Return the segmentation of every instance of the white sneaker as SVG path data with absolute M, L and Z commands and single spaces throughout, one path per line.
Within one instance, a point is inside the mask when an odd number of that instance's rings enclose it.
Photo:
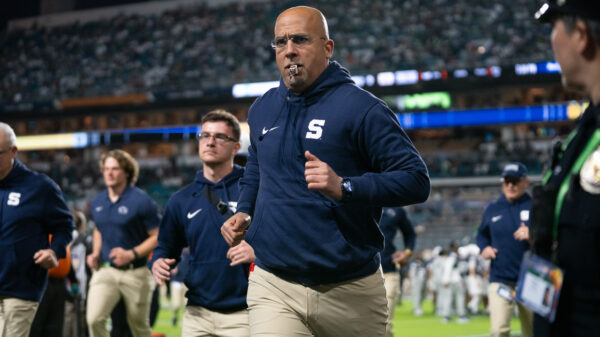
M 465 316 L 461 316 L 457 321 L 458 324 L 465 324 L 470 322 L 470 319 L 469 318 Z

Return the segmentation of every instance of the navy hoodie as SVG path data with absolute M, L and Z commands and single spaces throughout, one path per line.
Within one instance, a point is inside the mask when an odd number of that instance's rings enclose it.
M 74 227 L 72 217 L 65 203 L 60 189 L 51 179 L 44 175 L 31 170 L 15 159 L 12 170 L 0 183 L 0 295 L 32 301 L 40 301 L 47 282 L 47 270 L 34 263 L 33 255 L 39 250 L 51 248 L 56 254 L 57 258 L 62 258 L 66 256 L 66 247 L 71 240 Z M 49 234 L 52 234 L 52 243 L 49 245 Z
M 394 244 L 394 240 L 398 231 L 402 233 L 405 250 L 406 249 L 414 250 L 416 241 L 416 235 L 412 223 L 408 217 L 405 210 L 401 207 L 392 207 L 388 208 L 384 208 L 381 220 L 379 226 L 384 236 L 384 247 L 381 253 L 381 259 L 382 269 L 384 273 L 391 272 L 395 272 L 397 269 L 395 265 L 392 261 L 392 255 L 398 250 Z
M 383 238 L 377 224 L 381 215 L 381 206 L 399 206 L 422 202 L 427 199 L 431 187 L 426 167 L 413 145 L 400 126 L 395 116 L 383 102 L 355 85 L 347 71 L 336 62 L 332 62 L 309 88 L 299 95 L 291 93 L 280 80 L 280 87 L 272 89 L 256 100 L 249 112 L 250 138 L 249 157 L 245 174 L 240 183 L 241 195 L 237 210 L 254 215 L 245 239 L 255 248 L 257 265 L 285 279 L 307 285 L 334 283 L 365 276 L 375 272 L 380 264 L 379 252 L 383 247 Z M 353 188 L 352 198 L 344 203 L 333 200 L 318 192 L 308 190 L 304 175 L 306 149 L 328 164 L 339 176 L 350 178 Z
M 487 206 L 482 216 L 482 221 L 477 234 L 476 242 L 482 252 L 485 247 L 490 246 L 497 249 L 496 258 L 491 261 L 490 273 L 489 282 L 498 282 L 509 285 L 514 286 L 517 282 L 521 264 L 524 253 L 529 249 L 529 243 L 526 241 L 519 241 L 514 238 L 514 233 L 520 226 L 522 222 L 529 227 L 529 216 L 532 200 L 529 194 L 526 193 L 511 204 L 503 194 L 498 199 Z
M 159 228 L 158 246 L 153 250 L 153 257 L 150 266 L 159 258 L 175 258 L 179 261 L 183 247 L 189 246 L 190 250 L 189 268 L 184 280 L 188 290 L 186 294 L 188 305 L 201 306 L 213 311 L 228 312 L 241 310 L 246 308 L 246 295 L 248 284 L 248 279 L 249 264 L 230 267 L 230 260 L 225 257 L 229 247 L 223 238 L 220 229 L 222 225 L 227 219 L 228 215 L 222 215 L 203 193 L 202 188 L 211 189 L 223 202 L 227 204 L 231 215 L 235 210 L 239 194 L 238 181 L 243 174 L 244 169 L 236 165 L 233 171 L 216 184 L 206 179 L 201 171 L 197 172 L 195 181 L 173 194 L 167 203 L 164 215 Z

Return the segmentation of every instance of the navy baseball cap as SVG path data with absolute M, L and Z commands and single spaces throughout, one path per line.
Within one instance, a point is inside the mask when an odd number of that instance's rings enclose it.
M 535 14 L 535 18 L 538 22 L 545 23 L 551 23 L 557 16 L 564 15 L 569 15 L 587 19 L 591 19 L 595 21 L 600 21 L 600 1 L 596 0 L 552 0 L 554 1 L 549 1 L 543 4 Z
M 511 162 L 513 163 L 508 163 L 504 168 L 502 174 L 503 178 L 508 176 L 520 179 L 521 178 L 525 176 L 527 176 L 528 171 L 525 165 L 519 162 Z

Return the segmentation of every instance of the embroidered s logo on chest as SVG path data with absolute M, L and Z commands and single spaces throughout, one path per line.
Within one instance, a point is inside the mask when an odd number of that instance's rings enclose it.
M 20 203 L 21 193 L 15 192 L 10 192 L 8 196 L 8 198 L 7 205 L 12 206 L 18 206 Z
M 306 134 L 306 138 L 309 139 L 320 139 L 322 135 L 324 125 L 326 121 L 321 119 L 314 119 L 309 122 L 308 126 L 308 130 L 309 130 Z

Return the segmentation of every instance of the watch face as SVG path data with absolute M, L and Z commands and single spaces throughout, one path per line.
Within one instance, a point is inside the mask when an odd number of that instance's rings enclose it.
M 346 191 L 351 192 L 352 192 L 352 186 L 350 181 L 348 180 L 347 180 L 343 182 L 343 186 Z

